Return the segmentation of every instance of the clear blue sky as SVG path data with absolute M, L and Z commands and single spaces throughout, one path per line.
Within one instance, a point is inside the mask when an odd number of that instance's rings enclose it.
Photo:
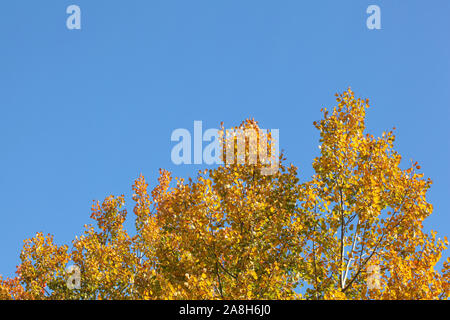
M 435 182 L 428 197 L 436 210 L 425 225 L 436 230 L 440 236 L 450 236 L 449 174 L 450 40 L 450 1 L 314 0 L 225 0 L 94 0 L 2 0 L 0 7 L 0 194 L 1 203 L 0 274 L 12 276 L 18 261 L 23 239 L 31 237 L 38 231 L 53 233 L 58 244 L 69 243 L 88 224 L 92 199 L 101 199 L 110 194 L 125 194 L 129 199 L 133 180 L 142 172 L 154 187 L 159 167 L 169 169 L 179 176 L 194 175 L 202 166 L 174 166 L 170 160 L 171 132 L 178 127 L 193 130 L 193 120 L 202 120 L 205 128 L 217 127 L 222 120 L 229 127 L 248 117 L 255 117 L 263 128 L 280 128 L 281 147 L 287 151 L 288 161 L 298 166 L 303 180 L 310 176 L 312 159 L 318 154 L 318 134 L 311 123 L 321 117 L 320 108 L 334 105 L 334 93 L 351 86 L 358 96 L 371 98 L 372 107 L 367 114 L 368 129 L 376 135 L 395 126 L 397 130 L 396 148 L 404 157 L 406 165 L 412 159 L 419 161 L 425 174 Z M 80 5 L 82 12 L 82 29 L 69 31 L 66 27 L 66 8 L 72 4 Z M 382 30 L 367 30 L 366 25 L 366 9 L 371 3 L 381 6 Z

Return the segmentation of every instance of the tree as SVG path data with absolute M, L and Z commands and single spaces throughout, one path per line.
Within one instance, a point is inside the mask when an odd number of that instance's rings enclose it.
M 431 184 L 431 180 L 425 180 L 416 161 L 406 171 L 400 168 L 401 157 L 393 148 L 395 137 L 392 131 L 383 133 L 380 139 L 364 133 L 365 109 L 369 107 L 368 100 L 356 99 L 350 89 L 337 97 L 337 105 L 331 114 L 324 108 L 324 119 L 315 124 L 321 135 L 321 154 L 313 163 L 316 174 L 302 186 L 305 194 L 309 195 L 309 199 L 301 204 L 313 222 L 313 231 L 310 237 L 309 263 L 314 269 L 309 273 L 313 287 L 308 292 L 316 297 L 336 298 L 411 299 L 426 299 L 447 298 L 449 293 L 448 270 L 448 259 L 440 275 L 434 268 L 447 244 L 447 240 L 435 239 L 435 233 L 427 234 L 423 231 L 422 221 L 432 213 L 432 205 L 426 201 L 426 193 Z M 380 273 L 377 286 L 367 286 L 367 267 L 377 265 Z
M 124 196 L 106 198 L 102 203 L 94 203 L 91 216 L 97 226 L 87 225 L 83 235 L 73 240 L 71 248 L 54 244 L 52 236 L 39 233 L 33 238 L 25 241 L 16 278 L 0 280 L 0 299 L 301 299 L 449 299 L 449 258 L 439 273 L 435 268 L 448 241 L 436 238 L 436 232 L 426 233 L 423 229 L 423 220 L 432 213 L 432 206 L 425 198 L 432 181 L 424 179 L 417 162 L 406 169 L 400 169 L 401 156 L 393 149 L 395 135 L 390 131 L 377 138 L 365 133 L 365 109 L 369 106 L 368 100 L 356 99 L 350 88 L 336 97 L 338 105 L 330 112 L 322 109 L 324 118 L 314 125 L 320 132 L 321 152 L 313 163 L 315 173 L 308 182 L 300 182 L 296 167 L 286 164 L 282 153 L 277 161 L 278 169 L 271 175 L 263 174 L 263 169 L 275 159 L 257 157 L 255 161 L 239 161 L 236 142 L 243 136 L 235 136 L 230 140 L 220 140 L 231 145 L 236 160 L 213 169 L 200 171 L 195 179 L 173 181 L 169 172 L 161 170 L 157 186 L 149 193 L 147 181 L 141 175 L 133 184 L 133 193 L 136 236 L 130 236 L 123 225 L 127 215 Z M 255 144 L 263 134 L 255 120 L 245 120 L 235 131 L 245 134 L 245 160 L 253 159 L 265 145 Z M 65 267 L 71 263 L 80 269 L 81 283 L 80 288 L 68 288 Z M 267 134 L 269 149 L 274 140 Z M 226 144 L 221 144 L 225 161 Z

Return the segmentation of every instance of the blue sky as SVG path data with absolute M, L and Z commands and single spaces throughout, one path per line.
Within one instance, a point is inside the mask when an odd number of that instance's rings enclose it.
M 42 0 L 36 1 L 4 0 L 0 6 L 0 197 L 1 201 L 0 274 L 12 276 L 18 263 L 23 239 L 31 237 L 38 231 L 54 234 L 57 243 L 69 243 L 89 222 L 91 201 L 112 194 L 125 194 L 129 199 L 133 180 L 142 172 L 154 187 L 159 167 L 171 170 L 177 176 L 193 176 L 201 165 L 174 166 L 170 160 L 172 130 L 179 128 L 193 129 L 193 120 L 203 120 L 204 129 L 217 127 L 222 120 L 228 128 L 249 117 L 254 117 L 265 128 L 279 128 L 281 149 L 286 149 L 288 160 L 299 167 L 301 179 L 306 180 L 312 173 L 311 164 L 318 151 L 318 133 L 311 123 L 321 118 L 320 108 L 334 106 L 334 93 L 351 86 L 358 96 L 370 98 L 372 106 L 367 113 L 368 130 L 377 136 L 395 126 L 397 130 L 396 149 L 403 155 L 406 165 L 411 158 L 419 162 L 425 175 L 435 181 L 428 197 L 436 210 L 425 225 L 450 237 L 449 171 L 450 44 L 450 1 L 314 0 L 307 1 L 289 0 L 182 0 L 95 0 Z M 82 30 L 66 29 L 66 8 L 73 3 L 81 7 L 82 14 Z M 372 4 L 380 5 L 382 30 L 368 30 L 366 8 Z

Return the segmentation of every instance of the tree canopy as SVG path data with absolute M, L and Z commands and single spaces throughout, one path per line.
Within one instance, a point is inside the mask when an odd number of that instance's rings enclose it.
M 0 299 L 448 299 L 450 291 L 450 259 L 444 262 L 442 270 L 436 270 L 436 266 L 448 244 L 447 239 L 438 239 L 435 231 L 425 232 L 422 223 L 434 210 L 425 197 L 432 182 L 424 177 L 417 162 L 405 169 L 400 168 L 401 156 L 394 149 L 395 134 L 390 131 L 377 138 L 365 132 L 365 113 L 370 101 L 358 98 L 349 90 L 336 95 L 337 105 L 331 110 L 323 109 L 323 119 L 313 124 L 320 131 L 320 155 L 313 160 L 314 176 L 301 183 L 295 166 L 287 163 L 282 153 L 278 162 L 278 169 L 271 175 L 261 173 L 266 161 L 247 162 L 237 161 L 199 172 L 195 179 L 173 179 L 170 172 L 161 169 L 157 186 L 150 191 L 144 177 L 139 175 L 133 186 L 135 230 L 131 236 L 123 225 L 128 214 L 124 195 L 107 197 L 104 201 L 93 203 L 91 217 L 94 225 L 86 225 L 83 234 L 73 240 L 71 246 L 55 244 L 52 235 L 37 234 L 24 242 L 15 278 L 0 279 Z M 246 119 L 238 128 L 258 133 L 258 122 Z M 248 141 L 245 152 L 248 159 L 254 146 Z M 79 285 L 70 286 L 68 280 L 78 275 Z M 77 266 L 69 274 L 65 268 L 71 265 Z

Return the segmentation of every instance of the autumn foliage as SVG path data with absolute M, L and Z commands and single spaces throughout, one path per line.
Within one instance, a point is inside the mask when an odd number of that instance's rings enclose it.
M 55 245 L 52 236 L 39 233 L 24 243 L 16 278 L 0 280 L 0 299 L 449 299 L 450 260 L 445 261 L 441 271 L 435 269 L 448 240 L 436 238 L 436 232 L 425 233 L 422 221 L 432 213 L 433 207 L 425 198 L 432 181 L 424 177 L 417 162 L 405 169 L 400 167 L 401 157 L 394 149 L 395 135 L 390 131 L 377 138 L 365 132 L 365 116 L 368 100 L 357 99 L 350 89 L 336 96 L 337 106 L 330 111 L 323 109 L 323 119 L 313 125 L 320 131 L 320 156 L 313 160 L 314 175 L 305 182 L 300 182 L 296 167 L 285 164 L 286 160 L 281 154 L 278 169 L 273 175 L 262 175 L 261 168 L 265 165 L 260 161 L 250 164 L 235 163 L 200 172 L 194 180 L 173 179 L 169 172 L 161 170 L 157 185 L 151 192 L 144 177 L 140 176 L 133 185 L 135 230 L 132 237 L 123 226 L 127 215 L 124 196 L 110 196 L 101 203 L 94 203 L 91 216 L 95 225 L 87 225 L 83 234 L 73 240 L 71 247 Z M 81 288 L 67 288 L 67 265 L 78 265 L 81 278 Z M 256 121 L 248 120 L 239 125 L 241 129 L 258 129 Z

